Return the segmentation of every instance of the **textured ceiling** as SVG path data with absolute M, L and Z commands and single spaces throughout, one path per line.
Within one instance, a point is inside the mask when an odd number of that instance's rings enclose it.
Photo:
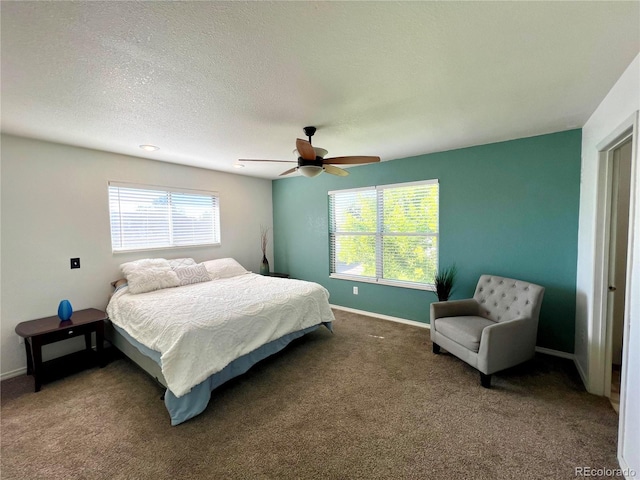
M 581 127 L 640 49 L 640 2 L 110 2 L 1 2 L 1 80 L 3 132 L 79 146 L 273 179 L 285 168 L 280 164 L 252 164 L 241 170 L 232 168 L 238 157 L 295 160 L 292 150 L 305 125 L 318 126 L 313 145 L 329 149 L 329 156 L 378 155 L 385 160 Z M 148 154 L 137 147 L 141 144 L 156 144 L 161 150 Z

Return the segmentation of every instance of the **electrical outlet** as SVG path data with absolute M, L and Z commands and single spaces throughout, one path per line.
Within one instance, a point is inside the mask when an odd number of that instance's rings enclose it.
M 70 268 L 73 269 L 79 269 L 80 267 L 80 258 L 71 258 L 70 261 Z
M 353 288 L 353 293 L 354 295 L 358 295 L 359 293 L 358 288 L 359 287 L 355 286 Z

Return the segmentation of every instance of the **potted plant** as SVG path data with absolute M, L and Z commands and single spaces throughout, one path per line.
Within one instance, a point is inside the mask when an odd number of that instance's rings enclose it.
M 439 301 L 447 301 L 452 293 L 456 278 L 457 272 L 457 266 L 454 264 L 447 268 L 440 269 L 437 271 L 434 279 L 435 291 Z

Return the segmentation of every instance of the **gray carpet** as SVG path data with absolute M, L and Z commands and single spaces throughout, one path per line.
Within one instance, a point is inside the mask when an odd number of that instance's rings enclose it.
M 482 389 L 477 371 L 448 354 L 432 355 L 427 330 L 337 311 L 334 334 L 320 328 L 215 391 L 206 412 L 179 426 L 171 428 L 158 386 L 126 358 L 115 360 L 102 369 L 91 369 L 43 386 L 42 392 L 34 394 L 32 377 L 19 376 L 1 383 L 1 479 L 75 479 L 282 478 L 559 479 L 575 478 L 574 467 L 616 468 L 617 416 L 606 399 L 586 394 L 571 361 L 541 355 L 529 363 L 493 376 L 493 389 Z

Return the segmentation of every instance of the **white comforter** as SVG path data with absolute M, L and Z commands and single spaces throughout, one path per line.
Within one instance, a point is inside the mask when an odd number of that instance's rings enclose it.
M 108 315 L 112 322 L 122 328 L 141 344 L 161 353 L 161 367 L 169 389 L 177 398 L 182 396 L 211 375 L 220 371 L 232 361 L 271 341 L 293 332 L 334 319 L 328 300 L 329 294 L 325 288 L 315 283 L 250 274 L 140 294 L 130 294 L 125 287 L 114 294 L 107 308 Z

